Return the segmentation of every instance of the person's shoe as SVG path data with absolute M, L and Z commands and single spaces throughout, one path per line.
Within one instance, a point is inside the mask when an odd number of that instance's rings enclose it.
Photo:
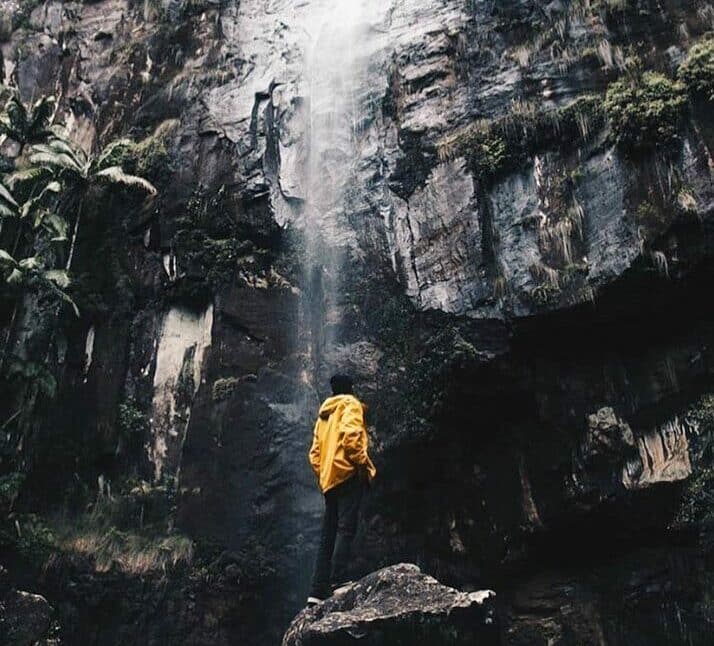
M 312 595 L 307 598 L 307 607 L 313 607 L 323 602 L 325 600 L 323 599 Z

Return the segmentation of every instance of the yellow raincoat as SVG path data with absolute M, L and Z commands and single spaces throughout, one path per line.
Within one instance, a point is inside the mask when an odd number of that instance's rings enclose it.
M 359 470 L 364 470 L 370 479 L 375 477 L 376 469 L 368 455 L 368 438 L 364 422 L 364 406 L 354 395 L 336 395 L 325 400 L 321 406 L 315 427 L 313 440 L 309 456 L 310 463 L 323 493 L 346 481 Z

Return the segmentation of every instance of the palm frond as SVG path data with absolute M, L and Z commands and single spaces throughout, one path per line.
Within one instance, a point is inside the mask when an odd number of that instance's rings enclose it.
M 73 143 L 62 136 L 53 136 L 48 142 L 47 146 L 52 151 L 58 153 L 63 153 L 68 155 L 75 159 L 78 166 L 83 166 L 87 164 L 88 158 L 87 154 L 80 147 L 73 144 Z
M 79 319 L 80 315 L 80 312 L 78 307 L 74 301 L 58 284 L 58 282 L 64 282 L 67 287 L 69 284 L 69 277 L 64 278 L 60 275 L 67 273 L 63 270 L 49 270 L 42 273 L 42 277 L 46 285 L 64 302 L 71 306 L 75 314 Z
M 68 224 L 66 220 L 55 212 L 50 211 L 43 213 L 41 220 L 36 226 L 43 226 L 46 231 L 52 236 L 51 239 L 52 242 L 64 242 L 67 240 Z
M 32 137 L 40 137 L 45 133 L 54 109 L 56 99 L 52 96 L 45 96 L 36 101 L 32 107 L 30 115 L 30 122 L 28 125 L 28 134 Z
M 14 267 L 18 264 L 16 260 L 4 249 L 0 249 L 0 265 L 10 266 Z
M 49 174 L 49 169 L 39 166 L 32 166 L 30 167 L 16 171 L 6 176 L 5 180 L 7 185 L 12 191 L 16 191 L 22 187 L 25 183 L 34 183 L 38 181 L 43 177 Z
M 35 228 L 37 225 L 37 213 L 43 211 L 46 196 L 50 193 L 57 194 L 61 191 L 62 187 L 59 181 L 50 181 L 40 189 L 40 193 L 24 202 L 20 209 L 20 218 L 27 218 L 30 214 L 35 213 Z
M 27 271 L 35 270 L 41 268 L 42 262 L 40 258 L 36 256 L 32 256 L 20 260 L 18 264 L 21 269 Z
M 84 168 L 77 164 L 76 160 L 67 154 L 41 151 L 37 151 L 30 155 L 30 162 L 35 165 L 42 166 L 55 170 L 66 170 L 84 177 Z
M 96 176 L 105 180 L 111 183 L 140 188 L 150 194 L 154 196 L 157 192 L 156 188 L 150 182 L 143 178 L 125 173 L 121 167 L 117 166 L 106 168 L 97 172 Z
M 6 283 L 10 285 L 16 285 L 20 284 L 24 281 L 25 275 L 21 270 L 16 267 L 10 273 L 6 279 Z
M 24 143 L 26 139 L 28 124 L 27 111 L 16 92 L 8 101 L 5 107 L 5 112 L 3 120 L 6 134 L 20 143 Z
M 47 270 L 42 273 L 43 278 L 51 282 L 61 289 L 66 289 L 70 284 L 70 279 L 67 271 L 60 269 L 50 269 L 52 270 Z
M 17 203 L 8 189 L 0 182 L 0 204 L 10 205 L 10 207 L 19 208 Z

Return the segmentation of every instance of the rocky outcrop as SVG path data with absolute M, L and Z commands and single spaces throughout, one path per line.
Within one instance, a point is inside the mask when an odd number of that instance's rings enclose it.
M 282 646 L 310 646 L 319 644 L 339 646 L 356 643 L 372 646 L 388 646 L 399 643 L 440 644 L 444 646 L 474 644 L 487 645 L 499 643 L 495 615 L 495 595 L 492 591 L 460 592 L 442 585 L 433 578 L 422 573 L 416 565 L 399 564 L 374 572 L 361 580 L 341 589 L 332 597 L 314 607 L 304 610 L 296 617 L 283 638 Z
M 0 638 L 3 644 L 10 646 L 32 646 L 36 644 L 54 644 L 54 640 L 47 640 L 53 610 L 43 596 L 14 589 L 8 586 L 7 573 L 0 565 Z

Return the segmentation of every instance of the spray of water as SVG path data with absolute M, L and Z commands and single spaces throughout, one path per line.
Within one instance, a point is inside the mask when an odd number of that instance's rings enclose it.
M 304 268 L 308 290 L 307 300 L 313 370 L 316 377 L 329 361 L 330 351 L 339 340 L 341 278 L 349 249 L 354 246 L 354 235 L 348 223 L 347 203 L 359 161 L 359 129 L 369 105 L 368 66 L 375 42 L 375 27 L 384 12 L 384 0 L 325 0 L 316 2 L 310 13 L 305 27 L 309 37 L 304 76 L 307 117 L 306 129 L 305 202 L 301 220 L 305 240 Z
M 289 131 L 301 144 L 301 166 L 288 174 L 298 178 L 303 198 L 301 206 L 291 213 L 291 224 L 298 230 L 302 245 L 303 296 L 297 332 L 298 346 L 304 357 L 303 371 L 292 405 L 306 425 L 296 435 L 296 456 L 290 458 L 291 468 L 299 469 L 296 481 L 302 478 L 300 487 L 293 487 L 290 513 L 295 513 L 295 529 L 306 537 L 307 554 L 316 547 L 322 502 L 304 462 L 305 443 L 318 403 L 316 395 L 326 395 L 327 378 L 332 371 L 345 368 L 338 359 L 343 339 L 339 331 L 344 319 L 344 283 L 348 273 L 350 256 L 357 248 L 356 236 L 349 220 L 352 198 L 363 189 L 359 175 L 361 160 L 361 124 L 372 118 L 375 102 L 370 99 L 384 89 L 370 86 L 369 66 L 379 64 L 379 43 L 384 34 L 374 26 L 383 20 L 390 3 L 383 0 L 309 0 L 300 6 L 300 15 L 292 29 L 303 34 L 303 67 L 300 71 L 300 132 Z M 285 580 L 285 589 L 297 595 L 307 595 L 313 564 L 311 556 L 306 556 Z

